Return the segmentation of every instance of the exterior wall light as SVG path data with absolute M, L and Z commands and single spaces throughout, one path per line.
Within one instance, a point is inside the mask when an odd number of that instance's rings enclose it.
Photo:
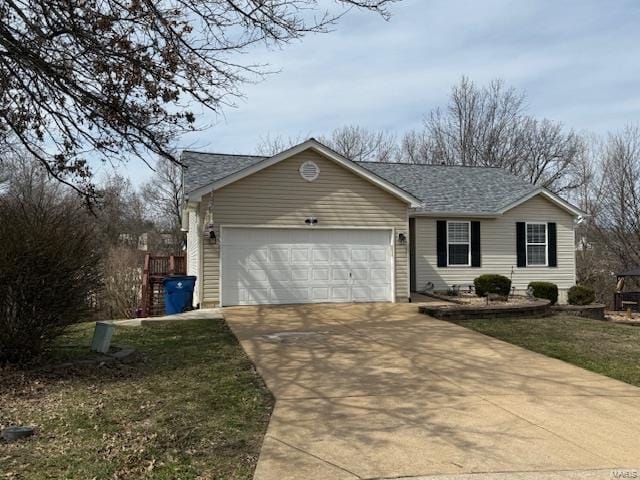
M 204 233 L 204 239 L 208 239 L 209 243 L 214 244 L 218 243 L 217 242 L 217 238 L 215 233 L 214 224 L 210 224 L 205 228 Z
M 398 238 L 398 244 L 401 245 L 406 245 L 407 243 L 407 239 L 405 234 L 403 233 L 399 233 Z

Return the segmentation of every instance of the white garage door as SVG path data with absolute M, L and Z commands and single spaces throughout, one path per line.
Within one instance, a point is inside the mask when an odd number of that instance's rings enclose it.
M 272 228 L 236 228 L 224 227 L 221 233 L 221 298 L 223 306 L 238 305 L 343 302 L 392 301 L 392 275 L 391 230 L 276 229 Z

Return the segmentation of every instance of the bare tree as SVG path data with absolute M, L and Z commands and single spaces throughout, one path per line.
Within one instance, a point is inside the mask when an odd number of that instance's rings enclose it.
M 320 0 L 233 1 L 229 0 L 85 0 L 81 2 L 65 0 L 14 0 L 0 2 L 0 145 L 13 149 L 14 141 L 35 157 L 52 176 L 90 197 L 95 193 L 87 157 L 117 162 L 132 155 L 146 160 L 151 155 L 177 161 L 171 148 L 172 140 L 180 133 L 195 129 L 195 116 L 189 107 L 194 102 L 216 112 L 232 104 L 243 82 L 258 79 L 269 71 L 264 67 L 240 63 L 238 54 L 257 44 L 275 46 L 299 39 L 311 32 L 327 32 L 347 9 L 355 7 L 377 12 L 388 18 L 387 7 L 396 0 L 338 0 L 337 10 L 325 10 Z
M 103 316 L 108 319 L 121 318 L 133 318 L 136 314 L 136 310 L 141 304 L 141 292 L 143 264 L 140 251 L 124 246 L 111 247 L 106 253 L 102 272 L 103 280 L 103 285 L 99 299 L 100 310 Z
M 146 205 L 147 211 L 154 222 L 161 230 L 170 233 L 174 236 L 174 245 L 180 245 L 183 235 L 181 231 L 181 207 L 183 188 L 181 166 L 165 158 L 159 158 L 155 166 L 155 171 L 150 181 L 144 184 L 141 189 L 142 198 Z
M 583 139 L 572 131 L 564 132 L 560 124 L 546 119 L 538 120 L 526 116 L 522 121 L 520 134 L 522 138 L 522 155 L 519 161 L 512 162 L 508 167 L 512 172 L 526 179 L 531 183 L 542 186 L 557 193 L 574 190 L 580 186 L 582 179 L 580 162 L 586 148 Z
M 268 134 L 267 136 L 261 137 L 255 151 L 257 155 L 268 157 L 275 155 L 304 141 L 311 137 L 311 133 L 305 136 L 301 135 L 292 136 L 274 135 Z
M 524 111 L 524 95 L 513 88 L 506 88 L 501 80 L 494 80 L 486 87 L 479 88 L 467 78 L 463 77 L 459 84 L 452 88 L 449 104 L 444 109 L 436 108 L 429 115 L 425 123 L 427 140 L 432 160 L 439 163 L 469 165 L 493 165 L 508 166 L 518 161 L 522 150 L 520 134 L 518 126 Z
M 601 170 L 602 179 L 601 190 L 592 194 L 592 200 L 598 201 L 593 213 L 593 224 L 599 241 L 618 259 L 617 267 L 627 268 L 640 265 L 640 129 L 636 126 L 628 126 L 622 131 L 610 134 L 602 149 L 603 156 Z
M 374 161 L 387 162 L 394 161 L 397 156 L 397 144 L 395 135 L 384 131 L 375 131 L 362 127 L 354 125 L 348 125 L 336 129 L 328 136 L 319 138 L 323 143 L 332 148 L 345 157 L 354 161 Z
M 146 209 L 140 194 L 132 185 L 129 179 L 116 173 L 107 176 L 99 183 L 96 191 L 99 199 L 98 207 L 94 211 L 94 220 L 96 224 L 96 231 L 105 248 L 125 244 L 131 247 L 137 247 L 138 239 L 144 232 L 153 229 L 153 223 L 147 218 Z
M 494 80 L 488 86 L 480 88 L 464 76 L 460 83 L 453 87 L 449 103 L 445 109 L 438 108 L 432 111 L 425 122 L 425 136 L 422 158 L 427 157 L 431 163 L 456 164 L 478 166 L 496 166 L 504 168 L 534 183 L 558 192 L 576 188 L 579 177 L 574 167 L 583 148 L 581 138 L 572 131 L 565 132 L 561 124 L 546 119 L 538 120 L 527 114 L 524 93 L 506 87 L 501 80 Z
M 424 131 L 413 129 L 406 132 L 402 135 L 398 149 L 398 160 L 409 163 L 430 163 L 429 151 L 427 138 Z

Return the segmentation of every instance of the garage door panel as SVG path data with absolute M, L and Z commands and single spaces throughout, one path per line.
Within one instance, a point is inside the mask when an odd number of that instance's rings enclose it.
M 373 248 L 369 250 L 369 261 L 374 262 L 386 262 L 387 260 L 387 251 L 386 249 L 378 248 Z
M 330 261 L 330 248 L 312 248 L 312 258 L 313 264 L 328 264 Z
M 236 228 L 225 227 L 221 236 L 221 284 L 223 305 L 244 305 L 290 303 L 365 301 L 389 301 L 392 297 L 392 283 L 390 245 L 390 231 L 376 230 L 287 229 Z
M 312 287 L 312 298 L 317 301 L 328 301 L 329 299 L 329 295 L 330 289 L 327 287 Z
M 294 266 L 291 270 L 291 280 L 295 282 L 303 281 L 306 282 L 310 279 L 310 269 L 305 267 L 298 267 Z
M 245 300 L 246 304 L 252 305 L 257 304 L 266 304 L 270 303 L 270 294 L 269 296 L 270 288 L 257 288 L 245 289 L 243 288 L 244 295 L 243 296 Z
M 318 281 L 328 281 L 330 277 L 330 272 L 329 268 L 319 268 L 315 267 L 317 268 L 313 268 L 313 280 Z
M 369 269 L 365 268 L 354 268 L 350 271 L 352 272 L 352 277 L 354 281 L 368 280 L 369 276 Z
M 310 262 L 309 248 L 295 248 L 295 247 L 291 249 L 291 259 L 292 263 L 299 264 L 303 263 L 305 264 Z
M 288 264 L 290 260 L 290 248 L 286 247 L 269 247 L 269 258 L 271 263 L 277 263 L 275 264 L 281 263 Z
M 388 281 L 389 277 L 389 272 L 387 269 L 377 268 L 373 268 L 371 269 L 370 270 L 371 280 L 376 281 Z
M 292 287 L 288 288 L 272 288 L 272 301 L 269 303 L 298 303 L 307 302 L 310 300 L 309 289 L 308 287 Z
M 369 250 L 366 248 L 360 247 L 362 248 L 355 247 L 351 249 L 351 261 L 354 262 L 365 262 L 369 260 Z
M 333 268 L 331 271 L 331 280 L 336 281 L 348 281 L 350 277 L 349 276 L 350 270 L 345 268 Z
M 246 260 L 247 265 L 251 266 L 262 267 L 268 264 L 268 248 L 261 248 L 254 250 L 246 249 L 238 250 L 238 253 L 242 255 Z
M 267 272 L 261 269 L 246 269 L 246 280 L 251 281 L 259 282 L 263 282 L 267 281 L 268 277 Z M 237 273 L 233 276 L 239 276 Z
M 388 294 L 387 287 L 385 286 L 381 286 L 371 285 L 370 288 L 370 292 L 373 300 L 383 301 L 388 298 Z
M 273 268 L 268 270 L 268 279 L 273 282 L 288 282 L 290 279 L 290 270 L 286 268 Z
M 331 248 L 331 263 L 345 263 L 349 261 L 349 248 L 343 247 L 337 248 Z
M 350 286 L 337 286 L 335 287 L 331 287 L 331 300 L 336 301 L 350 301 Z

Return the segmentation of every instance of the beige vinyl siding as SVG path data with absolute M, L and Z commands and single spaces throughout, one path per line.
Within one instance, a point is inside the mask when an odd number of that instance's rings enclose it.
M 207 224 L 211 216 L 206 211 L 213 210 L 212 219 L 216 225 L 240 225 L 259 226 L 263 225 L 304 226 L 305 217 L 315 216 L 322 227 L 381 227 L 394 228 L 396 238 L 399 233 L 408 234 L 407 204 L 366 180 L 312 150 L 307 150 L 227 186 L 202 198 L 202 211 Z M 219 247 L 204 240 L 204 268 L 203 305 L 214 305 L 219 303 Z M 395 262 L 396 301 L 405 301 L 408 297 L 408 245 L 396 245 L 394 256 Z M 299 165 L 308 160 L 314 161 L 320 168 L 319 179 L 309 183 L 299 175 Z
M 416 269 L 417 289 L 422 289 L 427 282 L 433 282 L 436 289 L 444 289 L 451 285 L 472 283 L 474 278 L 485 273 L 496 273 L 510 277 L 513 267 L 513 285 L 521 292 L 525 290 L 530 281 L 549 281 L 557 284 L 560 290 L 565 291 L 575 284 L 575 265 L 574 222 L 572 216 L 544 197 L 538 195 L 495 219 L 477 218 L 440 218 L 416 217 Z M 437 268 L 436 220 L 479 220 L 481 227 L 481 268 L 461 267 Z M 557 245 L 558 267 L 534 267 L 518 268 L 516 249 L 516 222 L 555 222 L 557 226 Z

